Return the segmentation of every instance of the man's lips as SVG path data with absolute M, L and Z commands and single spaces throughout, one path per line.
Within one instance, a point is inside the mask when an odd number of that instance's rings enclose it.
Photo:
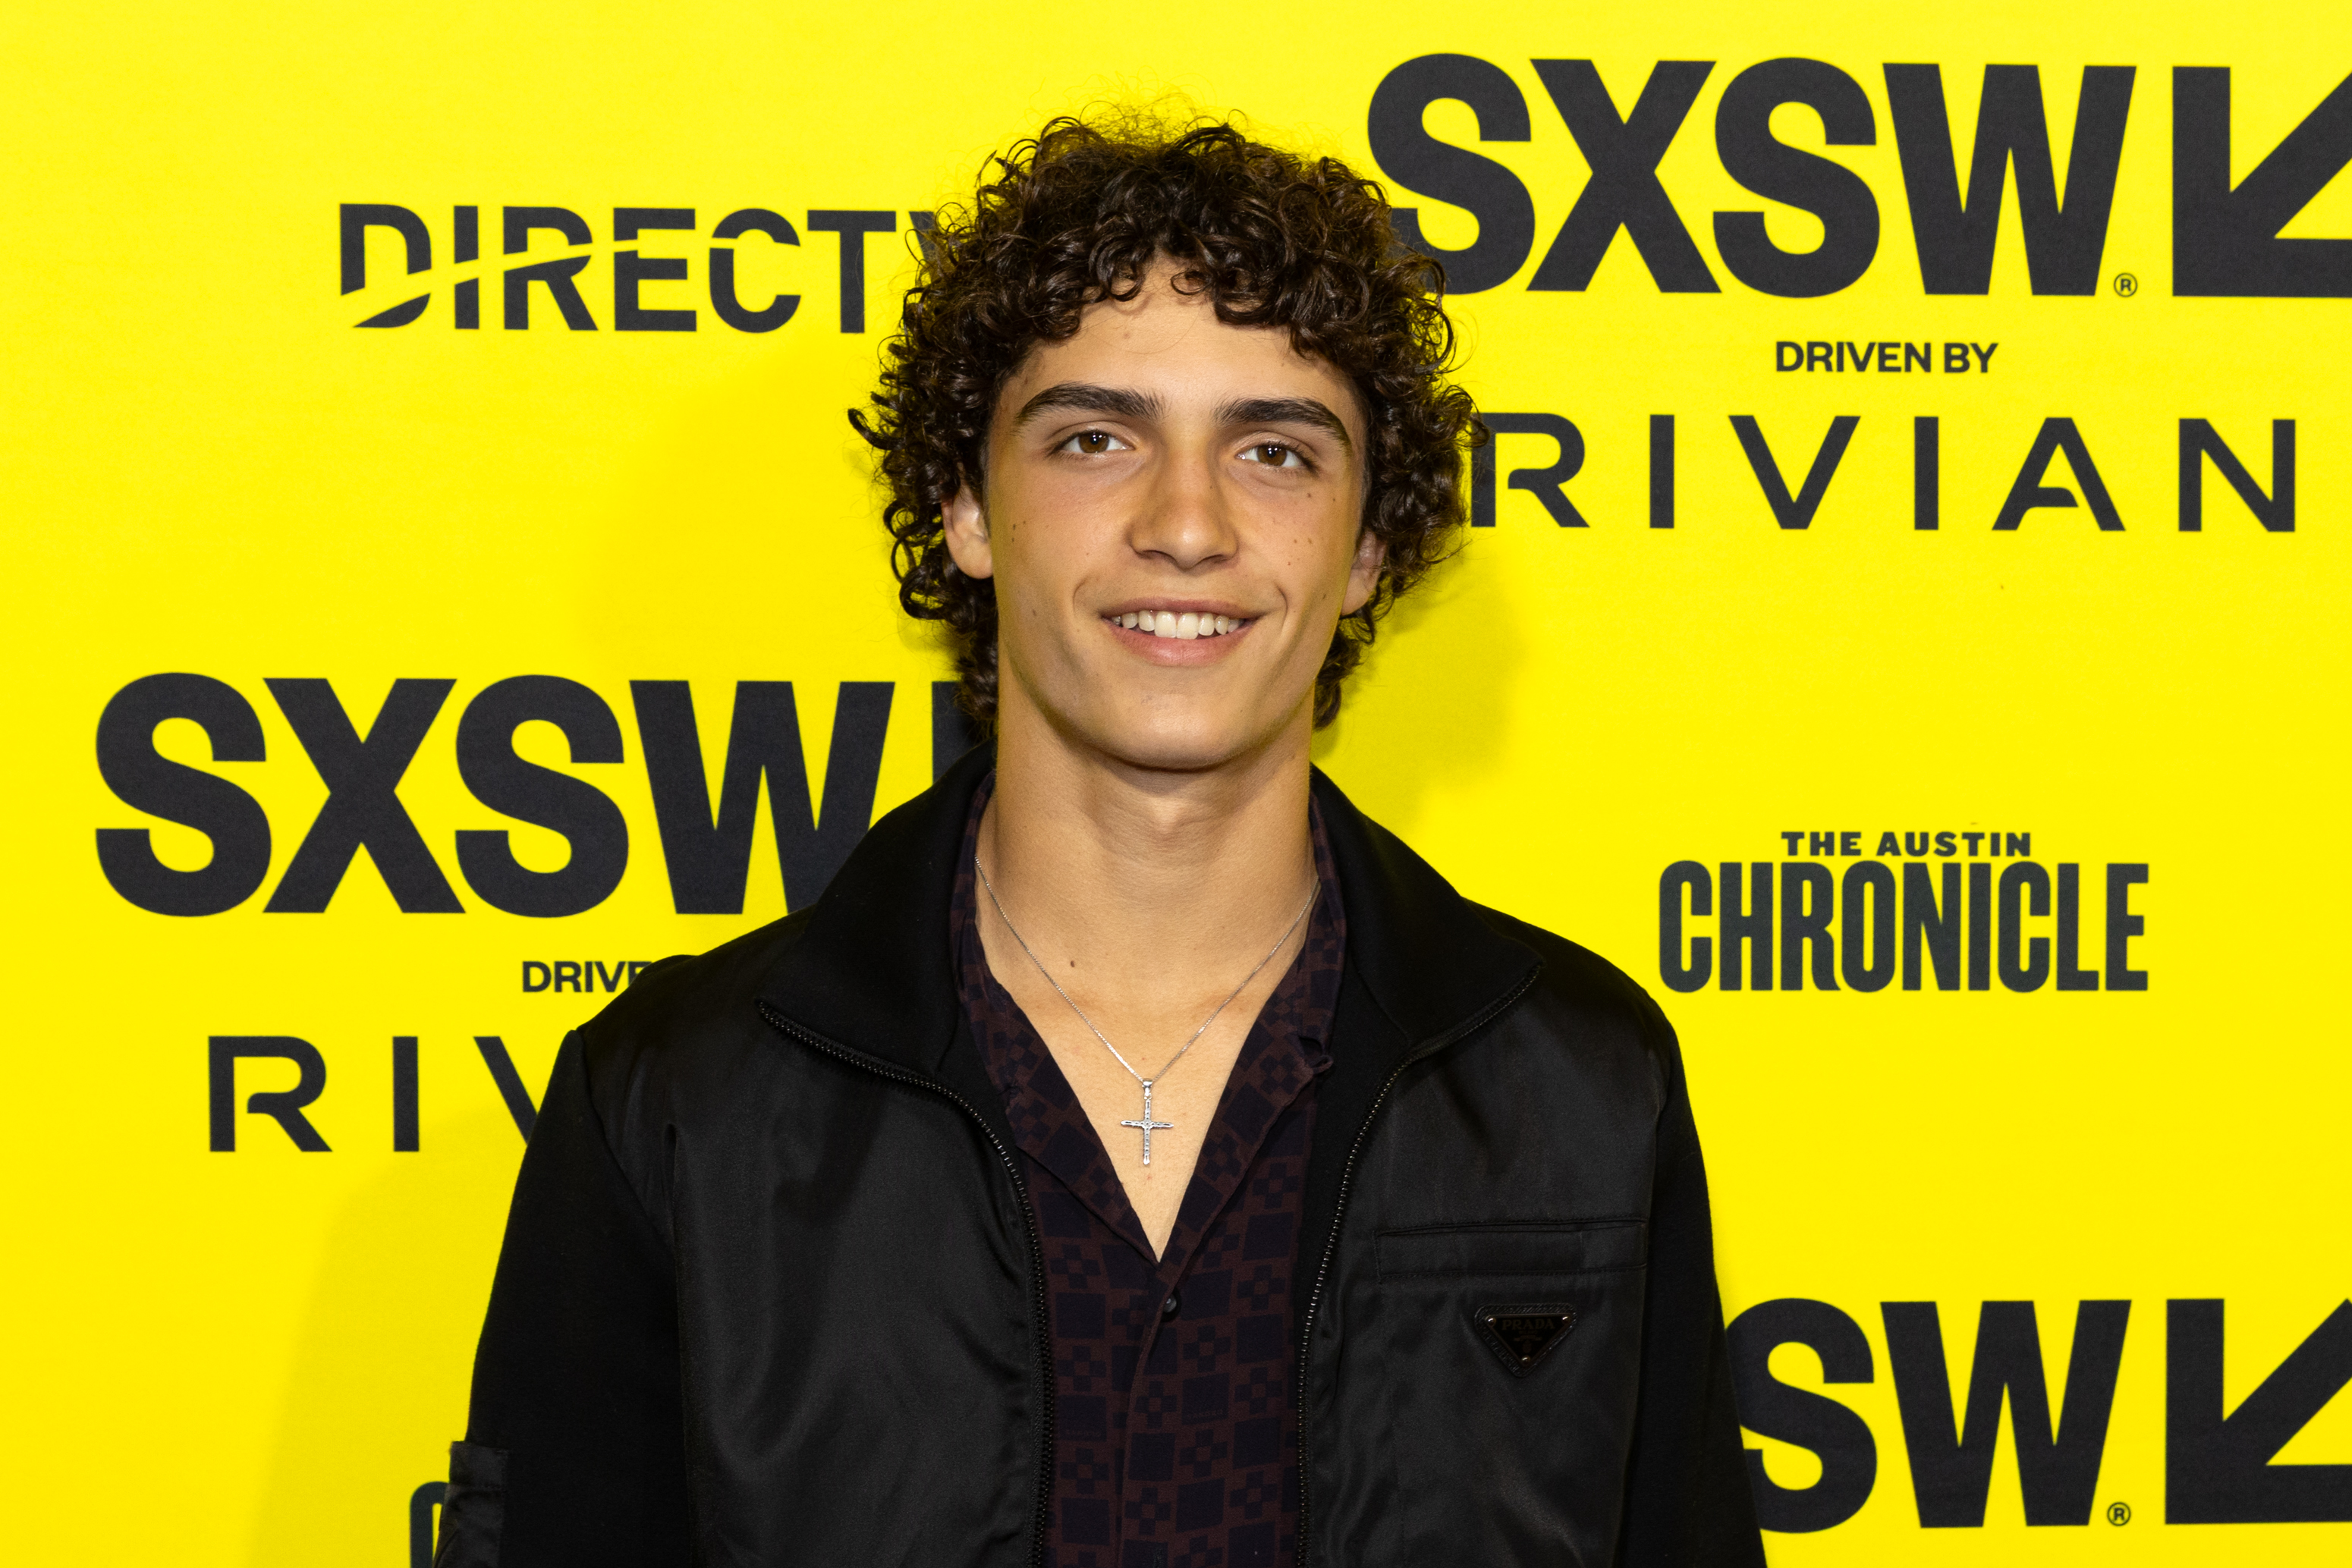
M 1230 635 L 1252 624 L 1251 619 L 1204 610 L 1179 609 L 1136 609 L 1104 617 L 1113 625 L 1160 640 L 1188 641 Z

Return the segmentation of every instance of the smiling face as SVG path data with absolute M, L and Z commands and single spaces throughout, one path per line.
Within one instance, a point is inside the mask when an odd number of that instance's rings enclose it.
M 1191 770 L 1213 768 L 1286 741 L 1303 748 L 1311 731 L 1313 684 L 1340 616 L 1363 605 L 1376 583 L 1381 556 L 1362 519 L 1364 416 L 1349 380 L 1325 363 L 1296 353 L 1286 331 L 1220 323 L 1207 297 L 1178 291 L 1162 266 L 1133 299 L 1090 306 L 1071 339 L 1038 345 L 1002 389 L 991 427 L 984 486 L 966 486 L 945 507 L 949 548 L 963 573 L 994 580 L 1000 641 L 1000 720 L 1010 735 L 1040 719 L 1065 742 L 1131 768 Z

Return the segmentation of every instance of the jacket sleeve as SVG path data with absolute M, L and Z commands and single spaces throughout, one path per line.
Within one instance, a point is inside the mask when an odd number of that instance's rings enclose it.
M 1758 1568 L 1765 1563 L 1733 1391 L 1713 1254 L 1706 1181 L 1678 1050 L 1664 1018 L 1643 998 L 1649 1023 L 1661 1036 L 1665 1094 L 1658 1126 L 1658 1155 L 1651 1216 L 1650 1262 L 1637 1411 L 1619 1562 L 1626 1568 Z
M 562 1048 L 520 1167 L 474 1370 L 467 1440 L 455 1446 L 435 1568 L 658 1568 L 692 1562 L 673 1260 L 613 1155 L 593 1102 L 580 1036 L 573 1034 Z

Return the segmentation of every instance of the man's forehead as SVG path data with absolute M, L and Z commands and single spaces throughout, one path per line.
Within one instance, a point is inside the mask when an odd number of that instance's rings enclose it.
M 1307 414 L 1307 423 L 1321 423 L 1309 408 L 1327 411 L 1341 440 L 1350 440 L 1344 420 L 1363 415 L 1352 381 L 1325 361 L 1297 352 L 1286 328 L 1237 325 L 1219 319 L 1208 295 L 1173 289 L 1157 274 L 1134 300 L 1104 300 L 1087 308 L 1076 334 L 1034 345 L 1001 390 L 997 415 L 1015 426 L 1050 409 L 1077 409 L 1137 418 L 1160 417 L 1179 410 L 1282 420 Z

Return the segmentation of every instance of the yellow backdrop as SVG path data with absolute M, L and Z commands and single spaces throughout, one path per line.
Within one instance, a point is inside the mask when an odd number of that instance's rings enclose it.
M 7 1364 L 13 1556 L 26 1563 L 401 1564 L 464 1416 L 467 1375 L 527 1115 L 561 1038 L 640 961 L 708 946 L 786 910 L 774 826 L 712 817 L 730 739 L 764 744 L 800 883 L 932 774 L 937 648 L 896 612 L 865 460 L 841 413 L 865 392 L 924 214 L 968 186 L 982 152 L 1089 99 L 1180 91 L 1391 179 L 1430 244 L 1457 251 L 1467 383 L 1507 434 L 1463 558 L 1395 618 L 1318 759 L 1470 894 L 1580 938 L 1653 987 L 1684 1034 L 1776 1563 L 2323 1562 L 2352 1552 L 2352 1268 L 2341 948 L 2352 241 L 2352 21 L 2302 5 L 1177 8 L 19 4 L 5 19 L 5 467 L 10 919 Z

